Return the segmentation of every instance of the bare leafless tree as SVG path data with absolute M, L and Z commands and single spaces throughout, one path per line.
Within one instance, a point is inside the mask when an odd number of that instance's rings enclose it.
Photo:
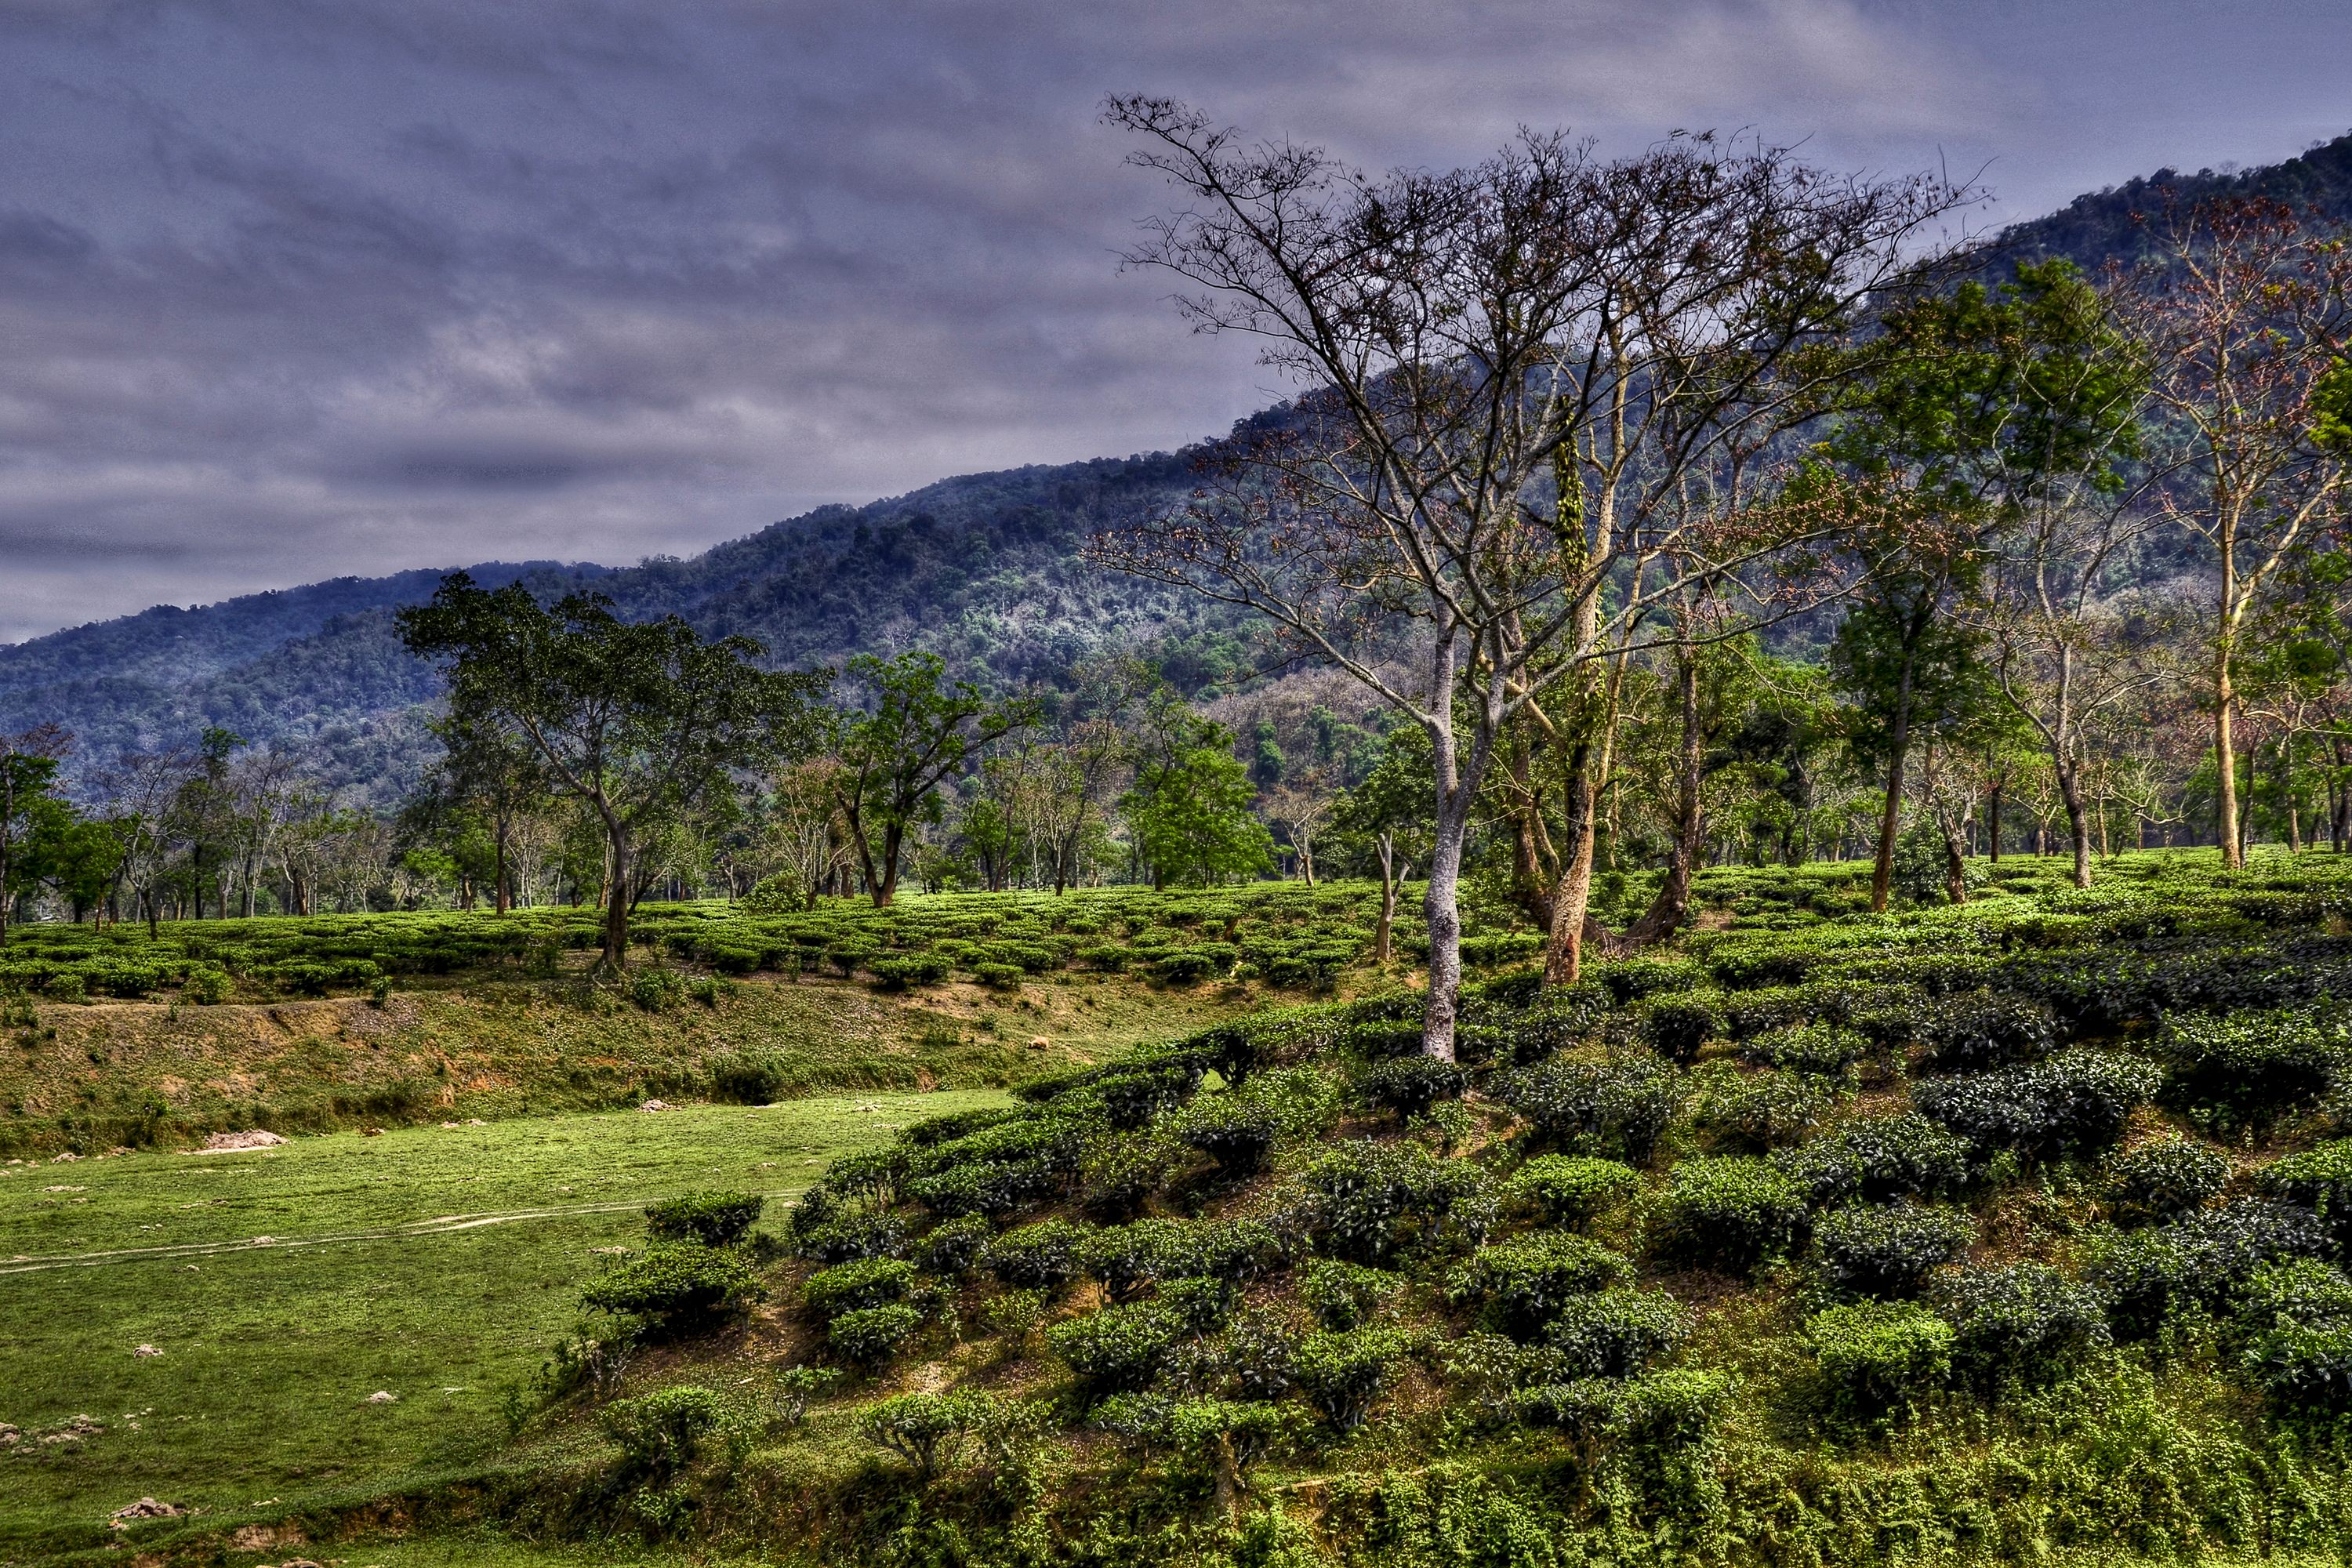
M 1651 609 L 1703 582 L 1717 598 L 1755 598 L 1738 632 L 1770 613 L 1768 563 L 1790 542 L 1746 526 L 1743 502 L 1768 434 L 1812 411 L 1824 391 L 1811 348 L 1846 327 L 1859 300 L 1913 274 L 1922 228 L 1967 196 L 1940 179 L 1872 180 L 1823 174 L 1780 147 L 1685 135 L 1616 162 L 1563 136 L 1528 133 L 1476 168 L 1368 176 L 1295 143 L 1245 144 L 1192 109 L 1160 98 L 1111 100 L 1105 119 L 1143 139 L 1132 161 L 1170 179 L 1184 205 L 1149 224 L 1128 261 L 1182 279 L 1179 306 L 1198 329 L 1258 339 L 1265 360 L 1309 389 L 1285 419 L 1247 427 L 1217 454 L 1216 488 L 1181 517 L 1151 520 L 1097 541 L 1099 559 L 1260 611 L 1297 645 L 1348 671 L 1432 740 L 1436 829 L 1424 910 L 1432 945 L 1423 1049 L 1450 1058 L 1459 974 L 1458 872 L 1473 806 L 1506 724 L 1625 645 Z M 1393 681 L 1370 650 L 1397 648 L 1404 621 L 1418 621 L 1419 679 Z
M 2243 864 L 2234 741 L 2235 668 L 2250 618 L 2315 529 L 2345 503 L 2352 447 L 2352 372 L 2344 364 L 2352 344 L 2352 248 L 2343 230 L 2308 223 L 2285 205 L 2265 197 L 2210 202 L 2171 211 L 2155 226 L 2155 257 L 2114 280 L 2110 292 L 2154 371 L 2154 395 L 2179 445 L 2170 458 L 2182 481 L 2158 491 L 2164 517 L 2206 544 L 2215 574 L 2210 627 L 2210 704 L 2218 784 L 2216 827 L 2225 866 Z

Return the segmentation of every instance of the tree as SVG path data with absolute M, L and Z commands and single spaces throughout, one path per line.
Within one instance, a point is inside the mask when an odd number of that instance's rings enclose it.
M 1377 763 L 1362 781 L 1343 795 L 1334 811 L 1334 823 L 1342 833 L 1367 839 L 1381 881 L 1381 903 L 1375 936 L 1375 961 L 1385 964 L 1391 958 L 1393 923 L 1399 884 L 1408 876 L 1412 860 L 1425 853 L 1430 835 L 1427 739 L 1421 728 L 1400 726 L 1383 737 Z
M 1335 802 L 1328 778 L 1320 770 L 1311 769 L 1296 773 L 1290 780 L 1265 790 L 1262 807 L 1269 823 L 1283 830 L 1298 858 L 1301 877 L 1310 888 L 1316 883 L 1315 839 L 1330 815 Z
M 1695 581 L 1738 593 L 1787 541 L 1755 537 L 1743 523 L 1748 471 L 1765 440 L 1821 393 L 1800 368 L 1809 348 L 1845 325 L 1857 300 L 1912 270 L 1915 231 L 1958 196 L 1939 182 L 1832 179 L 1777 148 L 1680 136 L 1638 157 L 1605 163 L 1566 138 L 1528 133 L 1475 169 L 1368 178 L 1295 144 L 1245 147 L 1195 111 L 1161 98 L 1112 99 L 1104 118 L 1144 139 L 1133 161 L 1171 179 L 1183 205 L 1150 225 L 1129 262 L 1174 272 L 1194 289 L 1180 304 L 1200 329 L 1248 334 L 1309 390 L 1279 419 L 1253 422 L 1211 456 L 1212 489 L 1193 508 L 1098 538 L 1097 559 L 1259 611 L 1300 648 L 1345 670 L 1430 738 L 1435 826 L 1424 906 L 1432 948 L 1423 1048 L 1450 1059 L 1460 978 L 1459 877 L 1470 818 L 1501 734 L 1517 713 L 1623 641 L 1649 608 Z M 1375 654 L 1400 647 L 1399 621 L 1416 621 L 1417 679 L 1398 679 Z
M 2211 202 L 2170 213 L 2155 234 L 2155 256 L 2115 279 L 2109 293 L 2153 370 L 2152 395 L 2177 443 L 2167 467 L 2179 481 L 2158 490 L 2163 516 L 2205 546 L 2215 574 L 2210 639 L 2210 709 L 2217 782 L 2216 831 L 2226 867 L 2243 865 L 2234 724 L 2235 668 L 2250 617 L 2316 527 L 2343 501 L 2352 454 L 2352 248 L 2343 231 L 2313 227 L 2281 202 L 2252 197 Z
M 842 763 L 831 756 L 797 761 L 772 775 L 766 807 L 767 826 L 766 844 L 785 867 L 805 908 L 813 910 L 840 853 L 839 816 L 835 783 Z
M 1232 736 L 1220 725 L 1196 721 L 1181 742 L 1139 763 L 1134 787 L 1120 804 L 1141 859 L 1150 867 L 1156 889 L 1170 882 L 1212 884 L 1260 874 L 1272 868 L 1272 837 L 1249 810 L 1255 793 L 1247 769 L 1232 752 Z
M 497 732 L 530 752 L 557 791 L 583 804 L 604 829 L 608 868 L 601 966 L 615 973 L 625 963 L 629 917 L 659 865 L 649 853 L 669 826 L 730 790 L 730 770 L 759 764 L 804 743 L 814 730 L 810 702 L 825 676 L 761 671 L 751 661 L 764 650 L 749 637 L 730 637 L 706 643 L 680 618 L 624 623 L 603 595 L 576 592 L 544 608 L 520 584 L 487 592 L 461 572 L 445 578 L 430 604 L 402 610 L 397 616 L 404 644 L 416 656 L 444 661 L 450 718 L 466 735 Z
M 160 894 L 170 859 L 166 821 L 171 805 L 195 764 L 186 752 L 125 752 L 112 765 L 98 773 L 94 782 L 122 848 L 117 864 L 116 885 L 129 890 L 134 911 L 143 908 L 152 940 L 155 938 L 160 919 Z
M 845 672 L 866 689 L 866 702 L 842 721 L 835 793 L 875 907 L 888 907 L 895 896 L 907 835 L 919 825 L 940 819 L 941 782 L 961 773 L 985 745 L 1036 722 L 1036 705 L 1025 700 L 992 701 L 968 681 L 945 682 L 943 661 L 929 652 L 908 652 L 887 660 L 870 654 L 850 658 Z
M 37 889 L 51 873 L 60 842 L 73 823 L 73 814 L 55 792 L 58 764 L 70 739 L 56 726 L 44 725 L 12 736 L 0 737 L 0 942 L 5 942 L 16 900 Z

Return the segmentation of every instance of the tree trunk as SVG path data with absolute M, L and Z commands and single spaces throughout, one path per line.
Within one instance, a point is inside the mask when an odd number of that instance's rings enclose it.
M 2243 856 L 2231 712 L 2234 698 L 2227 638 L 2216 660 L 2217 694 L 2214 713 L 2218 793 L 2216 833 L 2226 869 L 2242 868 Z
M 1674 844 L 1665 878 L 1650 909 L 1625 933 L 1626 942 L 1637 945 L 1664 938 L 1680 927 L 1687 914 L 1692 875 L 1700 850 L 1703 829 L 1703 739 L 1699 728 L 1698 674 L 1696 650 L 1686 646 L 1678 649 L 1677 670 L 1681 701 L 1682 737 Z
M 1391 961 L 1392 953 L 1392 932 L 1398 879 L 1396 873 L 1392 830 L 1383 828 L 1379 837 L 1377 846 L 1381 873 L 1381 900 L 1375 937 L 1375 957 L 1377 963 L 1384 965 Z
M 1468 791 L 1458 784 L 1449 792 L 1441 784 L 1433 846 L 1424 899 L 1424 913 L 1430 945 L 1423 1049 L 1425 1055 L 1445 1061 L 1454 1060 L 1454 1037 L 1461 974 L 1461 924 L 1457 899 L 1460 865 L 1468 825 Z M 1451 770 L 1440 769 L 1440 780 Z
M 1886 910 L 1891 893 L 1892 863 L 1899 820 L 1911 720 L 1914 655 L 1906 649 L 1899 680 L 1885 789 L 1877 837 L 1871 893 L 1871 910 L 1881 914 Z
M 2001 840 L 2002 784 L 1997 779 L 1990 786 L 1986 826 L 1990 863 L 1996 866 L 2000 863 Z
M 2053 770 L 2066 813 L 2073 850 L 2073 882 L 2076 888 L 2088 888 L 2092 883 L 2086 813 L 2082 795 L 2078 765 L 2071 759 L 2053 758 Z
M 609 865 L 600 967 L 616 977 L 625 967 L 632 900 L 628 894 L 629 856 L 625 829 L 615 816 L 606 812 Z

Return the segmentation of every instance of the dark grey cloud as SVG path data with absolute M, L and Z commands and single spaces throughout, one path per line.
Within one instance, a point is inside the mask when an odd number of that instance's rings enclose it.
M 2031 213 L 2152 167 L 2273 160 L 2352 124 L 2352 37 L 2336 0 L 2241 4 L 1928 0 L 1194 0 L 1194 4 L 869 3 L 236 0 L 193 4 L 0 0 L 0 636 L 329 575 L 507 556 L 618 560 L 698 548 L 819 502 L 898 492 L 947 473 L 1171 446 L 1215 430 L 1281 390 L 1240 346 L 1185 334 L 1150 277 L 1119 274 L 1114 254 L 1161 194 L 1094 119 L 1105 90 L 1174 91 L 1255 131 L 1326 142 L 1370 164 L 1474 159 L 1525 123 L 1572 126 L 1627 150 L 1678 126 L 1749 126 L 1843 165 L 1983 171 L 2001 199 L 1978 221 Z

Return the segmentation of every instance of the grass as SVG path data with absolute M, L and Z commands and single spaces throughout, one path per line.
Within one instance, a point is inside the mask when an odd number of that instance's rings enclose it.
M 607 1263 L 595 1249 L 641 1240 L 643 1203 L 697 1186 L 729 1185 L 788 1198 L 839 1154 L 871 1145 L 917 1116 L 995 1102 L 987 1091 L 804 1100 L 760 1110 L 709 1106 L 297 1139 L 275 1150 L 224 1154 L 147 1153 L 0 1168 L 0 1310 L 12 1328 L 0 1341 L 0 1418 L 26 1435 L 0 1463 L 0 1559 L 104 1542 L 108 1513 L 144 1495 L 198 1509 L 224 1524 L 299 1511 L 307 1498 L 384 1488 L 409 1472 L 472 1464 L 503 1439 L 502 1391 L 531 1373 L 573 1320 L 578 1288 Z M 384 1563 L 569 1560 L 402 1549 Z M 82 1414 L 105 1429 L 78 1441 L 40 1442 Z

